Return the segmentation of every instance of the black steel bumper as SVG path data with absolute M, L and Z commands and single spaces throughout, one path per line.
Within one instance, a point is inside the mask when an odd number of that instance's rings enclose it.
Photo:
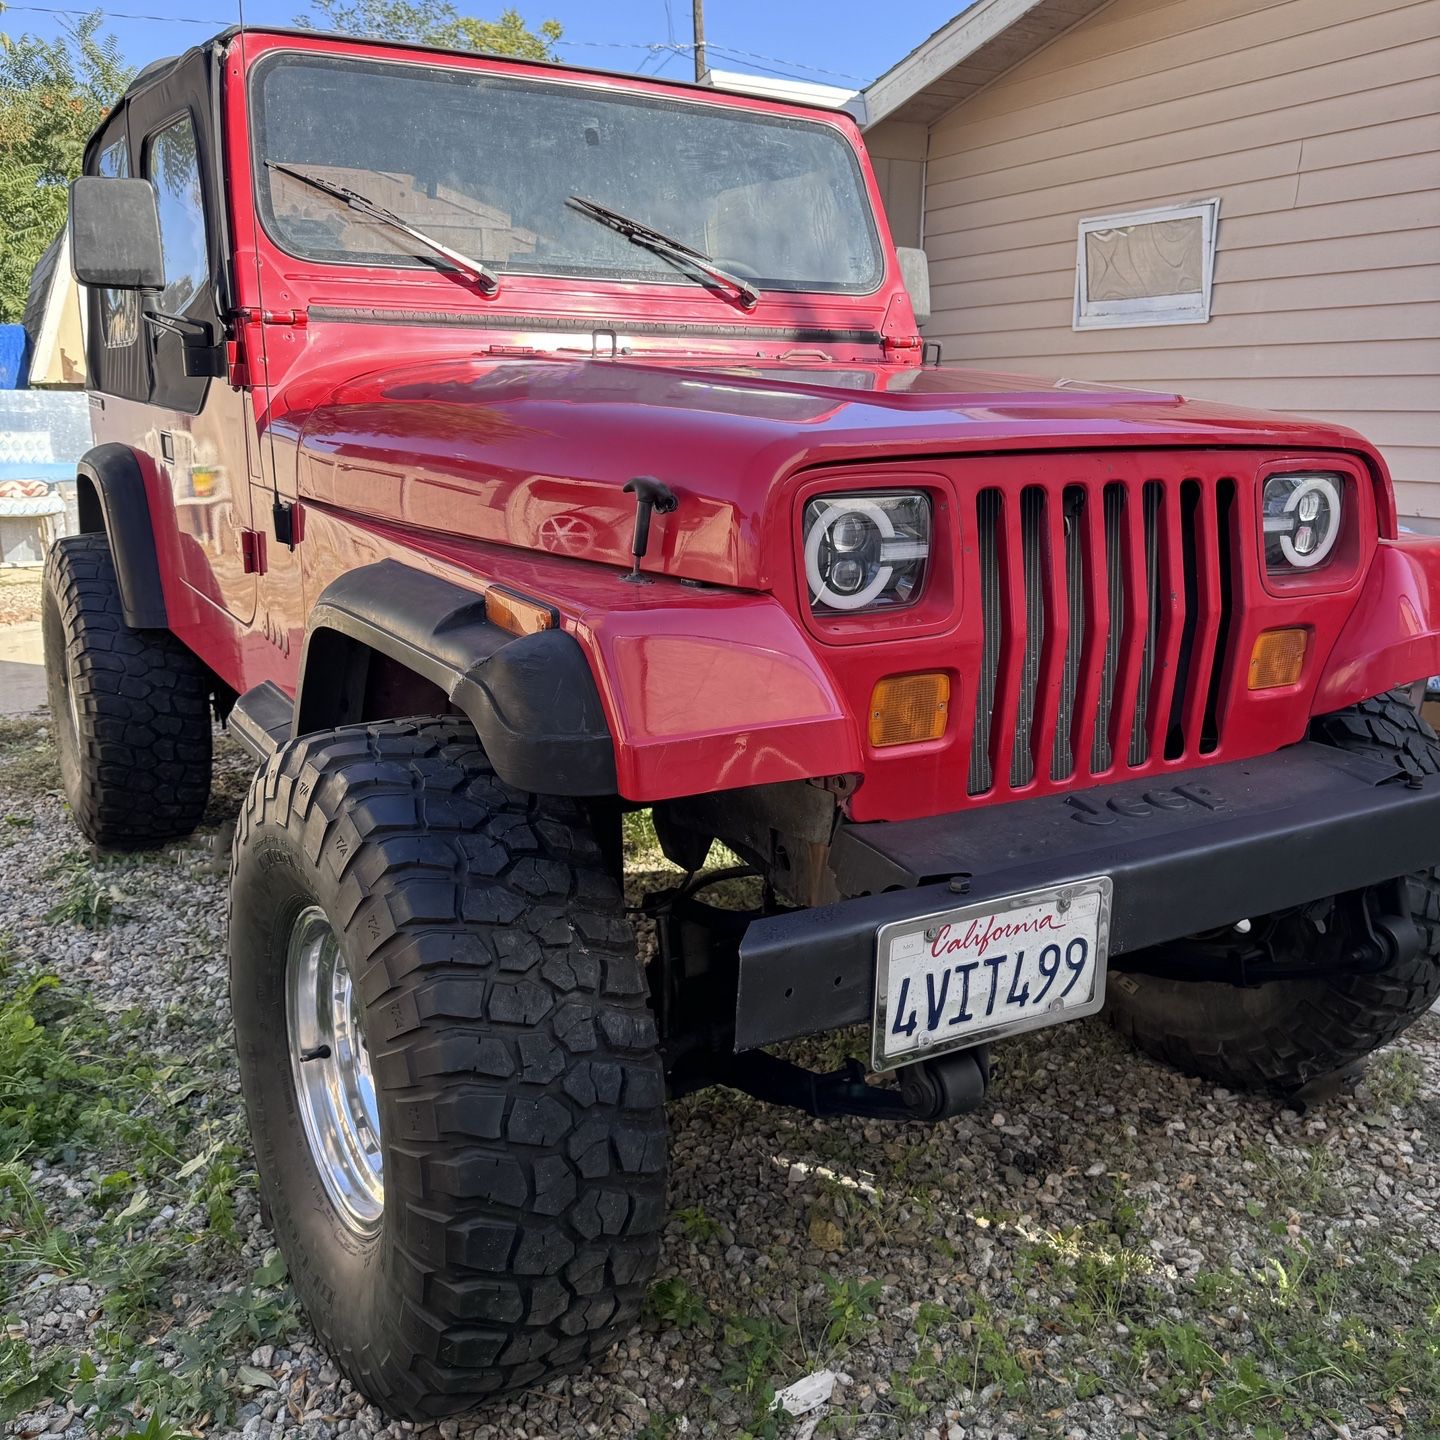
M 862 897 L 751 923 L 741 943 L 735 1041 L 738 1051 L 870 1020 L 872 1014 L 876 928 L 887 922 L 1104 873 L 1114 879 L 1110 953 L 1123 954 L 1269 912 L 1371 885 L 1440 862 L 1440 777 L 1407 782 L 1390 767 L 1310 742 L 1266 757 L 1061 796 L 1046 797 L 909 822 L 847 826 L 837 836 L 832 859 L 842 890 Z M 969 885 L 963 896 L 950 887 L 956 876 Z

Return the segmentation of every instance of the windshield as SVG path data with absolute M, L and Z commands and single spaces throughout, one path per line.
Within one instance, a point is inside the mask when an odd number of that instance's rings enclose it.
M 856 156 L 839 131 L 825 124 L 597 86 L 494 76 L 466 69 L 282 53 L 256 67 L 253 129 L 258 160 L 282 163 L 360 193 L 409 223 L 499 272 L 676 282 L 675 266 L 566 204 L 577 193 L 676 238 L 761 289 L 866 293 L 881 283 L 882 258 Z M 406 237 L 342 207 L 296 178 L 259 164 L 257 199 L 266 228 L 285 250 L 318 261 L 405 266 L 421 265 Z

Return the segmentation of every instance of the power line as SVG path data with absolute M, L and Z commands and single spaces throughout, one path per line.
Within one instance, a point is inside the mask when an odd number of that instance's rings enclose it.
M 747 69 L 778 77 L 803 81 L 807 79 L 806 75 L 797 74 L 792 70 L 779 70 L 761 63 L 754 57 L 742 52 L 730 51 L 725 47 L 712 44 L 707 48 L 725 58 L 740 61 L 740 57 L 744 57 L 743 63 L 747 63 Z M 855 77 L 843 76 L 834 71 L 821 70 L 810 72 L 847 80 L 853 80 L 858 84 L 864 84 Z M 794 62 L 779 61 L 778 64 L 790 64 Z
M 793 60 L 735 48 L 707 41 L 705 47 L 731 57 L 789 67 L 793 70 L 864 83 L 862 77 L 835 71 Z M 689 54 L 695 49 L 693 43 L 678 40 L 662 43 L 574 40 L 563 37 L 554 43 L 559 47 L 644 50 L 652 54 L 663 53 Z M 104 18 L 194 25 L 211 27 L 228 25 L 231 18 L 161 15 L 104 8 Z M 20 3 L 12 4 L 5 0 L 4 12 L 21 12 L 71 16 L 86 16 L 95 8 L 66 7 Z M 784 71 L 770 71 L 778 75 L 786 75 Z M 786 78 L 803 78 L 790 73 Z
M 172 23 L 183 23 L 211 27 L 230 24 L 229 18 L 221 19 L 154 15 L 110 10 L 105 10 L 103 17 L 107 19 L 113 18 Z M 84 9 L 25 4 L 12 4 L 5 0 L 3 10 L 7 13 L 12 11 L 74 16 L 85 16 L 91 13 L 94 7 Z
M 707 49 L 719 50 L 733 57 L 764 61 L 790 67 L 811 73 L 827 75 L 837 78 L 864 82 L 862 77 L 809 65 L 802 62 L 729 47 L 707 39 Z
M 773 65 L 787 66 L 791 69 L 865 84 L 865 78 L 845 72 L 839 72 L 780 57 L 771 56 L 727 46 L 707 39 L 704 48 L 722 53 L 732 58 L 768 62 Z M 573 40 L 562 37 L 556 44 L 561 47 L 646 49 L 652 51 L 673 51 L 679 54 L 690 54 L 694 49 L 694 44 L 681 41 L 666 44 L 635 42 L 605 42 L 585 40 Z M 803 78 L 790 73 L 787 78 Z M 775 71 L 770 73 L 783 74 L 787 72 Z

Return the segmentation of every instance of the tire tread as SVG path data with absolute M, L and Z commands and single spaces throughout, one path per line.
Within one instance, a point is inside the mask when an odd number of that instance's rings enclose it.
M 65 656 L 47 653 L 52 713 L 65 698 L 55 667 L 65 663 L 74 677 L 78 726 L 73 772 L 65 778 L 67 795 L 80 830 L 96 844 L 111 847 L 149 847 L 191 833 L 201 820 L 209 797 L 213 759 L 209 672 L 170 631 L 133 629 L 124 623 L 119 584 L 108 540 L 102 532 L 60 538 L 50 549 L 44 571 L 44 603 L 56 607 Z M 53 713 L 56 726 L 69 726 L 65 713 Z
M 1404 901 L 1423 939 L 1417 954 L 1379 972 L 1273 982 L 1247 992 L 1219 982 L 1171 980 L 1139 975 L 1116 977 L 1106 1007 L 1112 1024 L 1141 1051 L 1180 1070 L 1236 1088 L 1288 1093 L 1354 1065 L 1369 1053 L 1395 1040 L 1440 998 L 1440 870 L 1427 870 L 1403 877 Z M 1311 735 L 1321 742 L 1389 764 L 1404 778 L 1440 774 L 1440 739 L 1400 692 L 1391 692 L 1315 721 Z
M 521 794 L 494 776 L 467 721 L 419 719 L 351 727 L 298 740 L 281 749 L 256 779 L 235 837 L 236 871 L 268 831 L 298 833 L 313 865 L 332 876 L 345 903 L 334 919 L 363 997 L 375 1076 L 385 1093 L 387 1214 L 393 1286 L 405 1303 L 384 1332 L 362 1346 L 347 1342 L 335 1317 L 304 1294 L 316 1330 L 358 1387 L 393 1415 L 432 1419 L 597 1357 L 636 1319 L 656 1259 L 664 1213 L 665 1145 L 663 1086 L 654 1023 L 623 900 L 576 801 Z M 261 1173 L 273 1214 L 286 1202 L 272 1180 Z

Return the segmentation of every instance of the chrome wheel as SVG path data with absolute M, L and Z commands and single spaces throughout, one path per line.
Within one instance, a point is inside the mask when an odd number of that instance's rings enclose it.
M 292 1072 L 305 1132 L 316 1168 L 341 1219 L 357 1234 L 370 1234 L 380 1225 L 384 1196 L 378 1108 L 369 1055 L 360 1021 L 359 999 L 332 928 L 319 906 L 309 906 L 299 914 L 292 927 L 287 948 L 286 981 L 287 1023 Z
M 74 658 L 67 654 L 61 671 L 66 694 L 71 733 L 78 749 L 80 741 L 81 729 L 76 682 L 76 674 Z

